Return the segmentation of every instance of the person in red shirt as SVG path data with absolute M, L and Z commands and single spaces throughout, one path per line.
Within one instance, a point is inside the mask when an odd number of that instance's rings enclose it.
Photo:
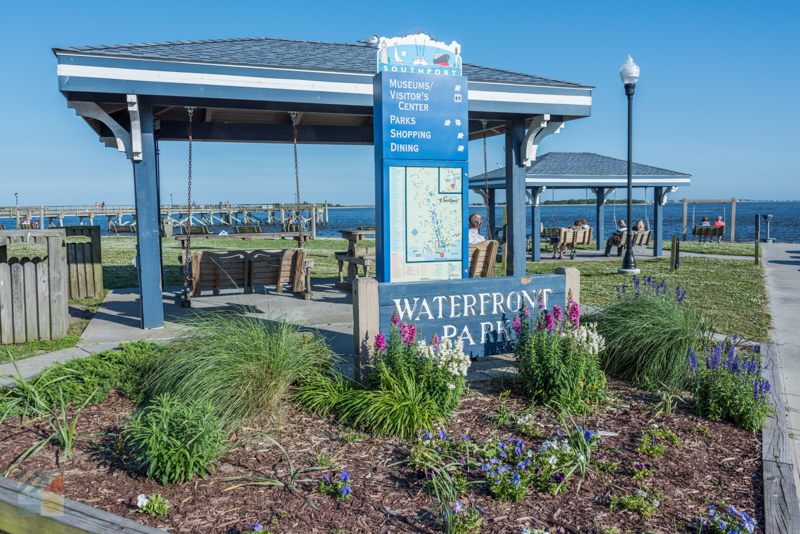
M 725 222 L 722 220 L 722 216 L 718 216 L 713 226 L 717 227 L 720 226 L 725 226 Z M 718 236 L 718 242 L 721 243 L 721 241 L 722 235 Z

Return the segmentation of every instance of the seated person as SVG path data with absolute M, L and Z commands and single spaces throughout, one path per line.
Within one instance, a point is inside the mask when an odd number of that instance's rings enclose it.
M 570 255 L 570 259 L 574 259 L 576 255 L 576 251 L 573 245 L 569 244 L 563 244 L 563 242 L 560 246 L 561 250 L 561 253 L 560 257 L 563 258 L 563 252 L 565 247 L 571 251 Z M 568 227 L 567 229 L 576 231 L 583 230 L 584 226 L 582 220 L 575 220 L 573 226 Z
M 701 220 L 700 226 L 706 227 L 710 227 L 710 224 L 707 216 L 703 216 Z M 709 236 L 705 235 L 701 235 L 697 237 L 699 237 L 699 241 L 701 242 L 705 242 L 707 237 L 708 237 L 710 243 L 711 238 Z
M 468 222 L 469 226 L 468 237 L 469 244 L 475 244 L 480 243 L 486 240 L 483 236 L 480 235 L 480 230 L 482 225 L 483 217 L 479 214 L 473 214 L 469 216 Z
M 589 221 L 587 218 L 583 218 L 585 219 L 581 219 L 581 221 L 582 229 L 588 229 L 590 228 Z
M 633 230 L 638 232 L 642 232 L 646 231 L 645 225 L 643 221 L 639 218 L 634 225 Z
M 622 232 L 628 229 L 625 220 L 619 220 L 617 229 L 607 241 L 605 249 L 604 257 L 610 256 L 612 246 L 617 246 L 618 250 L 617 256 L 621 256 L 625 245 L 622 241 Z
M 716 219 L 715 223 L 712 225 L 715 227 L 721 226 L 725 226 L 725 222 L 723 220 L 722 216 L 718 216 Z M 722 235 L 718 235 L 718 242 L 721 243 Z

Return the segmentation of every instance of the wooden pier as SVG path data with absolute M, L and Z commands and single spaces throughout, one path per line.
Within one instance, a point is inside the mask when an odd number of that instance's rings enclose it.
M 94 217 L 108 217 L 109 230 L 127 226 L 135 226 L 135 205 L 104 205 L 84 205 L 42 206 L 22 206 L 0 207 L 0 218 L 12 218 L 16 220 L 16 227 L 37 221 L 39 228 L 65 227 L 64 220 L 67 217 L 78 217 L 81 225 L 94 225 Z M 276 225 L 287 226 L 297 209 L 297 204 L 238 204 L 219 203 L 192 206 L 192 224 L 202 226 Z M 161 205 L 160 212 L 162 225 L 170 225 L 181 228 L 188 225 L 189 212 L 188 205 Z M 337 209 L 325 203 L 300 203 L 301 212 L 313 213 L 315 217 L 308 217 L 314 226 L 328 224 L 328 209 Z M 263 214 L 256 217 L 255 213 Z

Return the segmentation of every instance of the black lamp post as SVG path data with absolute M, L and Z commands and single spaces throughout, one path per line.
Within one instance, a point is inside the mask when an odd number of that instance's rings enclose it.
M 632 220 L 632 104 L 636 81 L 638 81 L 640 69 L 633 61 L 630 54 L 625 63 L 620 70 L 620 76 L 625 88 L 625 92 L 628 100 L 628 149 L 627 172 L 627 220 L 628 228 L 627 235 L 626 252 L 623 261 L 622 268 L 617 270 L 621 274 L 638 274 L 640 269 L 637 269 L 632 247 L 632 235 L 633 231 Z

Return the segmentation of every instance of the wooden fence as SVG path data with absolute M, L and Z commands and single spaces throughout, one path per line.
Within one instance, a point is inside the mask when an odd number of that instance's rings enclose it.
M 68 295 L 70 300 L 91 297 L 101 297 L 103 293 L 103 280 L 100 230 L 100 226 L 66 226 L 66 237 L 83 236 L 91 238 L 91 242 L 68 243 L 66 256 L 68 269 L 67 277 Z
M 22 343 L 36 339 L 53 340 L 65 337 L 68 329 L 68 304 L 65 272 L 67 268 L 65 258 L 66 231 L 62 230 L 22 230 L 0 231 L 0 344 Z M 47 260 L 26 258 L 9 260 L 6 246 L 12 243 L 34 243 L 47 245 Z

